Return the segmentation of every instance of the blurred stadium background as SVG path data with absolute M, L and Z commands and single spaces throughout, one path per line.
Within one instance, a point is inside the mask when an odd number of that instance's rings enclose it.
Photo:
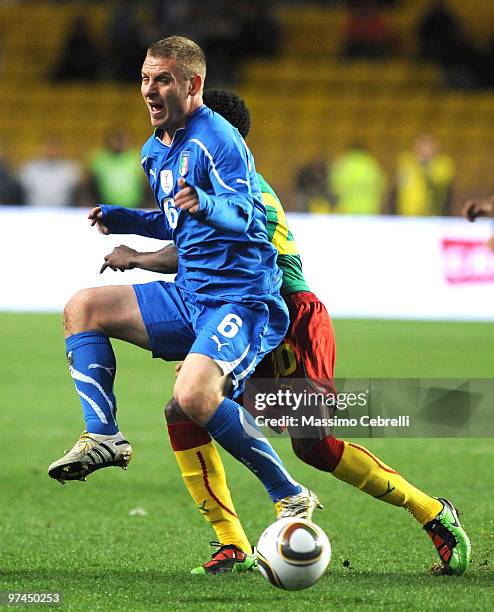
M 114 32 L 131 32 L 134 21 L 142 34 L 128 43 L 129 50 L 168 34 L 189 34 L 201 42 L 217 32 L 225 47 L 209 40 L 210 53 L 225 68 L 210 71 L 212 85 L 224 85 L 241 93 L 251 109 L 253 125 L 249 140 L 258 168 L 281 195 L 298 241 L 309 283 L 335 316 L 339 377 L 492 377 L 493 324 L 494 316 L 494 256 L 484 245 L 492 229 L 489 221 L 472 224 L 457 218 L 363 217 L 301 213 L 295 183 L 300 169 L 316 160 L 330 163 L 354 141 L 363 142 L 382 165 L 391 185 L 398 157 L 421 132 L 434 132 L 457 166 L 452 211 L 457 214 L 466 197 L 493 193 L 494 91 L 488 75 L 471 74 L 468 62 L 430 62 L 421 57 L 416 28 L 433 1 L 403 0 L 381 2 L 380 10 L 392 35 L 387 52 L 367 59 L 342 57 L 347 11 L 344 1 L 310 2 L 77 1 L 0 0 L 0 150 L 12 172 L 37 155 L 44 138 L 54 134 L 62 139 L 66 156 L 86 165 L 93 151 L 102 147 L 108 130 L 123 124 L 137 149 L 149 133 L 148 117 L 138 90 L 139 77 L 117 78 L 115 39 L 125 57 L 125 41 Z M 137 273 L 97 275 L 103 256 L 123 239 L 98 236 L 87 227 L 85 210 L 0 206 L 0 247 L 3 265 L 0 304 L 0 312 L 0 417 L 6 463 L 0 526 L 3 554 L 0 572 L 0 590 L 65 590 L 67 609 L 203 609 L 206 601 L 219 610 L 244 609 L 306 609 L 307 604 L 344 609 L 491 609 L 492 504 L 492 445 L 489 439 L 407 439 L 365 440 L 365 444 L 426 489 L 458 499 L 474 546 L 474 565 L 465 580 L 433 581 L 425 573 L 433 559 L 430 545 L 405 514 L 372 502 L 296 461 L 284 441 L 276 443 L 291 470 L 321 493 L 328 509 L 317 518 L 335 544 L 331 572 L 313 591 L 296 594 L 277 593 L 259 577 L 205 585 L 189 581 L 188 568 L 208 556 L 208 533 L 186 497 L 164 436 L 161 408 L 173 385 L 173 364 L 165 366 L 134 347 L 115 342 L 119 371 L 116 386 L 122 427 L 138 451 L 128 474 L 105 470 L 86 485 L 60 487 L 46 477 L 46 466 L 77 435 L 78 403 L 65 366 L 60 311 L 70 295 L 83 286 L 150 279 Z M 485 70 L 494 32 L 493 0 L 447 0 L 446 5 L 455 15 L 472 47 L 485 54 Z M 272 518 L 271 509 L 246 471 L 225 458 L 236 498 L 253 541 Z M 61 60 L 72 25 L 82 17 L 102 63 L 90 78 L 60 77 Z M 254 50 L 245 43 L 241 57 L 227 57 L 236 44 L 232 21 L 217 18 L 233 5 L 263 33 Z M 95 533 L 105 533 L 105 546 L 95 546 Z M 151 243 L 124 241 L 142 249 L 155 248 Z M 144 509 L 148 516 L 129 517 L 132 509 Z M 21 313 L 17 311 L 51 311 L 56 314 Z M 194 28 L 186 18 L 196 13 Z
M 139 92 L 139 68 L 148 43 L 171 33 L 188 34 L 203 44 L 210 60 L 206 85 L 231 87 L 245 97 L 252 114 L 252 129 L 248 139 L 258 168 L 276 189 L 288 211 L 300 211 L 300 169 L 307 168 L 308 181 L 328 189 L 326 177 L 317 175 L 317 164 L 328 166 L 354 142 L 363 143 L 385 171 L 390 192 L 396 182 L 396 163 L 403 151 L 410 151 L 418 134 L 433 133 L 457 170 L 444 182 L 453 181 L 453 201 L 448 212 L 457 214 L 467 197 L 490 194 L 494 190 L 492 146 L 494 139 L 494 10 L 491 0 L 479 0 L 474 5 L 456 0 L 360 0 L 316 2 L 239 0 L 230 3 L 183 0 L 128 2 L 8 0 L 0 3 L 0 149 L 12 170 L 40 155 L 40 146 L 53 135 L 61 140 L 64 155 L 87 169 L 95 150 L 101 150 L 110 129 L 121 128 L 129 132 L 137 166 L 139 148 L 150 132 L 148 117 Z M 336 317 L 493 319 L 494 255 L 484 244 L 492 232 L 488 221 L 471 225 L 460 219 L 335 215 L 292 215 L 291 223 L 303 256 L 308 280 Z M 8 271 L 4 282 L 13 286 L 0 301 L 0 309 L 53 310 L 56 294 L 65 291 L 55 303 L 57 311 L 77 287 L 115 281 L 88 275 L 113 243 L 88 237 L 84 221 L 71 222 L 68 242 L 60 230 L 53 239 L 48 233 L 69 214 L 58 207 L 45 219 L 45 239 L 37 254 L 45 272 L 37 277 L 37 301 L 29 294 L 14 298 L 21 290 L 14 270 Z M 370 22 L 376 29 L 374 48 L 349 53 L 349 19 L 363 7 L 371 7 Z M 16 238 L 14 228 L 19 207 L 3 207 L 2 241 L 5 249 Z M 25 240 L 36 241 L 40 219 L 23 212 Z M 444 24 L 424 37 L 426 16 L 439 10 Z M 97 201 L 120 204 L 123 194 L 96 200 L 94 194 L 77 203 L 88 206 Z M 440 51 L 424 52 L 426 42 L 440 40 L 451 30 Z M 29 267 L 29 250 L 21 249 L 19 268 Z M 147 277 L 125 274 L 114 282 L 136 282 Z M 357 34 L 365 37 L 372 28 L 365 18 Z M 71 252 L 70 262 L 57 257 L 61 249 Z M 422 188 L 428 190 L 427 177 L 420 177 Z M 436 216 L 443 206 L 423 213 Z M 58 267 L 58 277 L 45 271 Z
M 432 129 L 457 164 L 458 174 L 455 189 L 455 211 L 466 197 L 493 190 L 492 145 L 494 138 L 494 91 L 480 86 L 468 89 L 446 87 L 444 71 L 436 64 L 419 57 L 418 22 L 433 3 L 429 0 L 401 0 L 385 4 L 382 11 L 394 42 L 385 58 L 342 60 L 341 55 L 347 11 L 344 2 L 243 2 L 256 12 L 256 22 L 261 23 L 268 13 L 275 26 L 265 34 L 276 38 L 266 57 L 252 57 L 252 48 L 244 53 L 234 75 L 225 68 L 224 81 L 244 96 L 252 111 L 253 125 L 250 141 L 258 166 L 278 190 L 289 209 L 294 207 L 293 186 L 299 168 L 316 158 L 331 159 L 353 141 L 365 143 L 391 176 L 398 153 L 409 148 L 416 134 Z M 138 81 L 123 84 L 100 73 L 98 80 L 56 82 L 52 78 L 74 20 L 82 16 L 87 22 L 89 35 L 103 54 L 109 50 L 109 27 L 117 6 L 122 11 L 122 2 L 8 0 L 0 3 L 0 136 L 5 154 L 14 166 L 36 155 L 42 136 L 52 132 L 62 135 L 68 155 L 85 161 L 92 150 L 103 143 L 105 131 L 119 122 L 131 131 L 135 145 L 140 144 L 149 130 L 146 113 L 136 88 Z M 479 48 L 487 48 L 494 34 L 494 8 L 490 0 L 479 0 L 473 4 L 459 0 L 447 0 L 447 4 L 464 27 L 465 34 Z M 157 29 L 151 26 L 158 2 L 124 2 L 143 31 L 142 38 L 176 33 L 179 29 Z M 202 2 L 161 2 L 172 11 L 179 5 L 200 6 Z M 199 42 L 212 32 L 198 33 Z M 221 3 L 211 3 L 211 10 L 219 10 Z M 225 16 L 224 28 L 230 23 Z

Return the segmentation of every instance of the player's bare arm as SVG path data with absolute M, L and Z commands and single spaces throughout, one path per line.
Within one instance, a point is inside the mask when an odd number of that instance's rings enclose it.
M 176 248 L 174 244 L 168 244 L 164 248 L 154 252 L 140 252 L 125 245 L 116 246 L 111 253 L 105 256 L 104 262 L 99 273 L 103 273 L 108 267 L 114 271 L 123 271 L 137 268 L 149 271 L 165 274 L 173 274 L 177 272 L 178 266 L 178 256 Z
M 466 202 L 463 208 L 462 213 L 465 218 L 472 222 L 479 217 L 485 217 L 494 216 L 494 195 L 490 197 L 485 199 L 473 199 Z
M 96 226 L 99 232 L 107 236 L 110 233 L 108 227 L 103 224 L 103 216 L 101 206 L 96 207 L 92 208 L 88 215 L 88 219 L 90 220 L 92 227 Z

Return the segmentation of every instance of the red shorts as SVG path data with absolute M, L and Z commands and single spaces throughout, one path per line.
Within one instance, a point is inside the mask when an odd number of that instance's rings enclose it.
M 300 292 L 284 296 L 290 315 L 290 324 L 286 335 L 280 346 L 265 357 L 257 367 L 249 382 L 251 387 L 244 396 L 244 406 L 254 416 L 275 417 L 279 420 L 282 415 L 300 417 L 302 413 L 307 416 L 311 415 L 317 418 L 329 419 L 334 413 L 334 408 L 320 400 L 308 406 L 302 404 L 296 413 L 291 407 L 277 405 L 259 408 L 256 399 L 260 391 L 264 394 L 282 388 L 300 394 L 308 393 L 317 394 L 319 398 L 336 394 L 333 380 L 336 354 L 335 334 L 331 319 L 323 303 L 312 292 Z M 291 425 L 281 418 L 281 425 L 270 423 L 271 429 L 280 433 L 287 427 L 292 438 L 322 439 L 330 434 L 330 427 L 325 424 L 310 428 Z
M 290 324 L 286 335 L 281 345 L 263 359 L 256 369 L 253 378 L 296 378 L 310 380 L 326 387 L 329 381 L 333 381 L 336 353 L 335 336 L 332 321 L 323 303 L 311 292 L 299 292 L 284 296 L 290 314 Z

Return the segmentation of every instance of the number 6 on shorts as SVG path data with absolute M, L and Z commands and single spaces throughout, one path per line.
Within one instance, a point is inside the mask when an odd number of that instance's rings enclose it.
M 241 318 L 237 315 L 232 313 L 228 313 L 223 319 L 217 327 L 217 331 L 222 335 L 227 338 L 232 338 L 236 336 L 239 330 L 243 323 Z

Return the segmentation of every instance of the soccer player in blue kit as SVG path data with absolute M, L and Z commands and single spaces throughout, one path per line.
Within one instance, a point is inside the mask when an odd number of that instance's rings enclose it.
M 191 40 L 173 36 L 151 44 L 143 65 L 141 91 L 155 131 L 142 149 L 142 164 L 161 210 L 148 212 L 104 205 L 94 208 L 88 216 L 102 233 L 130 233 L 174 241 L 180 261 L 175 282 L 156 282 L 131 286 L 110 286 L 81 290 L 69 301 L 63 313 L 69 369 L 83 408 L 87 428 L 71 450 L 49 466 L 49 476 L 60 481 L 82 480 L 95 470 L 114 465 L 127 468 L 133 449 L 118 430 L 113 383 L 117 369 L 109 337 L 123 340 L 152 351 L 153 356 L 169 360 L 184 359 L 174 387 L 174 398 L 187 416 L 206 429 L 214 440 L 258 476 L 274 503 L 282 500 L 289 513 L 310 516 L 318 502 L 316 495 L 290 477 L 277 454 L 256 427 L 253 420 L 236 401 L 247 379 L 263 356 L 278 346 L 288 327 L 288 312 L 279 292 L 281 273 L 276 264 L 277 252 L 268 240 L 265 214 L 252 156 L 239 134 L 229 123 L 203 105 L 202 96 L 206 67 L 203 51 Z M 233 388 L 232 399 L 224 394 L 226 388 Z

